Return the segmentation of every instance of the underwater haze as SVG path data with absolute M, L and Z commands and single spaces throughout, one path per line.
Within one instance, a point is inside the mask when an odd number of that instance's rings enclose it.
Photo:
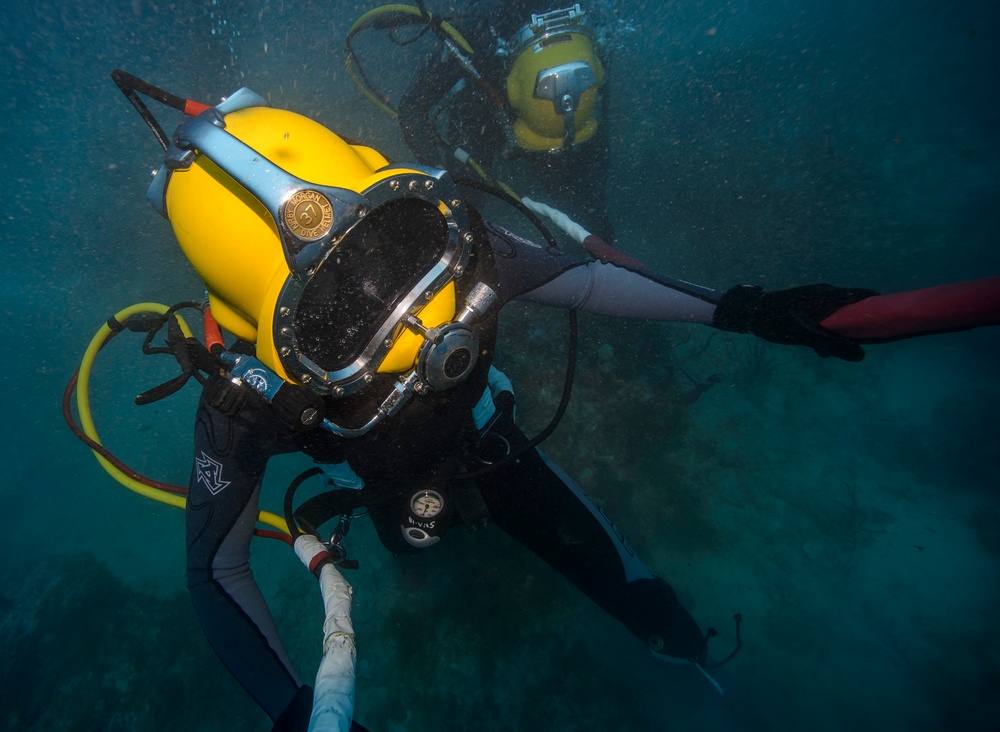
M 366 519 L 356 520 L 349 537 L 358 653 L 357 719 L 374 732 L 533 731 L 997 730 L 1000 719 L 1000 380 L 1000 329 L 990 328 L 869 346 L 863 363 L 848 363 L 702 327 L 582 317 L 578 374 L 570 410 L 545 447 L 615 521 L 650 569 L 670 581 L 699 622 L 719 630 L 710 651 L 719 658 L 735 646 L 733 615 L 742 613 L 742 652 L 713 674 L 723 695 L 692 667 L 665 664 L 556 574 L 495 528 L 454 531 L 414 563 L 399 563 L 383 549 Z M 185 590 L 183 513 L 134 494 L 111 480 L 63 422 L 61 396 L 94 333 L 116 312 L 135 303 L 199 300 L 205 290 L 143 193 L 163 153 L 109 76 L 118 67 L 183 97 L 214 103 L 242 86 L 400 160 L 408 157 L 397 126 L 357 91 L 344 69 L 344 38 L 355 19 L 378 3 L 283 0 L 193 2 L 8 0 L 0 11 L 4 63 L 0 69 L 4 369 L 0 559 L 0 728 L 21 731 L 269 730 L 271 723 L 218 661 L 202 635 Z M 610 0 L 600 11 L 609 52 L 612 216 L 621 250 L 661 273 L 721 289 L 743 282 L 778 289 L 817 281 L 895 292 L 1000 274 L 1000 5 L 989 0 L 764 0 L 636 2 Z M 134 469 L 163 481 L 187 483 L 197 384 L 153 405 L 134 407 L 133 396 L 177 374 L 170 357 L 141 355 L 141 337 L 124 333 L 99 355 L 90 391 L 100 436 Z M 506 320 L 498 365 L 513 378 L 528 430 L 540 430 L 557 403 L 564 362 L 565 316 L 515 305 Z M 283 543 L 257 539 L 253 567 L 302 676 L 311 679 L 321 654 L 323 610 L 315 581 Z M 392 89 L 412 62 L 405 49 L 371 41 L 371 72 Z M 273 460 L 261 505 L 275 511 L 290 479 L 308 466 L 303 456 Z M 447 16 L 465 3 L 427 0 L 429 9 Z M 163 112 L 168 132 L 180 120 Z

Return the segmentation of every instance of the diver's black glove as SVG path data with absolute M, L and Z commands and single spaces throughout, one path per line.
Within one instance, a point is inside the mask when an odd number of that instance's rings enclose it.
M 837 287 L 826 284 L 816 284 L 767 293 L 758 286 L 739 285 L 727 291 L 717 305 L 712 324 L 719 329 L 741 333 L 750 333 L 777 344 L 802 345 L 812 348 L 820 357 L 834 357 L 849 361 L 861 361 L 866 354 L 857 340 L 842 336 L 819 325 L 823 320 L 845 306 L 879 294 L 875 290 Z

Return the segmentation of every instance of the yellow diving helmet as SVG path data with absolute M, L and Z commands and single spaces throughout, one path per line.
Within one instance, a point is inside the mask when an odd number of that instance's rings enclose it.
M 224 329 L 257 345 L 257 361 L 285 381 L 301 384 L 322 395 L 337 397 L 353 394 L 375 380 L 376 374 L 403 374 L 385 402 L 428 389 L 446 389 L 468 376 L 478 356 L 478 336 L 467 324 L 492 304 L 492 290 L 470 298 L 457 318 L 455 279 L 464 274 L 474 242 L 464 204 L 446 172 L 416 165 L 390 165 L 376 150 L 348 143 L 317 122 L 288 111 L 271 108 L 255 93 L 243 88 L 223 102 L 184 122 L 176 131 L 164 162 L 146 193 L 159 212 L 169 219 L 182 249 L 207 286 L 213 314 Z
M 507 97 L 516 114 L 513 130 L 518 146 L 530 151 L 551 151 L 569 148 L 592 137 L 599 127 L 593 113 L 604 78 L 603 66 L 597 56 L 591 32 L 584 24 L 585 13 L 577 3 L 574 7 L 532 16 L 531 21 L 518 32 L 510 43 L 512 63 L 507 79 Z

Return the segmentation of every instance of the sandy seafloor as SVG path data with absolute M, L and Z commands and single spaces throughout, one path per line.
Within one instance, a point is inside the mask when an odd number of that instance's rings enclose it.
M 743 651 L 714 675 L 726 692 L 721 697 L 694 669 L 663 664 L 613 621 L 493 527 L 474 534 L 458 529 L 420 559 L 400 564 L 384 551 L 363 518 L 350 533 L 359 657 L 356 716 L 374 732 L 468 730 L 994 730 L 1000 722 L 998 421 L 1000 330 L 981 330 L 873 346 L 857 365 L 700 328 L 584 317 L 575 397 L 566 419 L 545 447 L 611 515 L 651 569 L 669 579 L 701 623 L 718 628 L 712 655 L 725 655 L 734 643 L 732 614 L 743 613 Z M 207 648 L 185 593 L 181 512 L 135 496 L 111 481 L 62 425 L 60 395 L 93 332 L 115 311 L 135 302 L 198 299 L 203 290 L 142 193 L 159 149 L 108 77 L 119 66 L 183 96 L 213 101 L 243 85 L 402 160 L 406 151 L 393 122 L 365 102 L 343 73 L 343 36 L 367 4 L 338 2 L 62 3 L 14 1 L 0 9 L 2 134 L 4 402 L 0 611 L 0 728 L 14 730 L 267 730 L 269 723 Z M 611 200 L 621 248 L 660 271 L 721 289 L 743 281 L 773 289 L 820 281 L 898 291 L 1000 272 L 998 246 L 998 11 L 990 2 L 616 2 L 604 6 L 613 20 Z M 130 396 L 174 374 L 169 364 L 140 356 L 138 338 L 120 338 L 101 355 L 92 391 L 101 436 L 135 468 L 167 481 L 187 480 L 195 386 L 154 406 L 132 407 Z M 525 425 L 539 430 L 559 394 L 565 333 L 564 316 L 516 307 L 506 321 L 499 365 L 515 378 Z M 313 580 L 282 543 L 257 541 L 254 569 L 304 677 L 311 676 L 319 656 L 321 608 Z M 302 460 L 277 458 L 265 484 L 265 505 L 274 508 Z M 371 44 L 372 73 L 398 87 L 402 65 L 385 45 Z M 689 405 L 692 388 L 714 375 L 718 382 Z

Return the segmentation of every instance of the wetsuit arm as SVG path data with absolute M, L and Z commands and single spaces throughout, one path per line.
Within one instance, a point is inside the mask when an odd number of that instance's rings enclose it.
M 850 305 L 879 295 L 872 290 L 818 284 L 770 292 L 758 287 L 739 285 L 723 292 L 655 274 L 636 262 L 622 263 L 576 259 L 556 250 L 526 240 L 500 227 L 487 224 L 501 282 L 501 302 L 516 299 L 610 316 L 699 323 L 738 333 L 750 333 L 777 344 L 810 346 L 819 356 L 858 361 L 865 356 L 860 344 L 873 341 L 845 336 L 821 324 L 833 314 Z
M 689 283 L 657 276 L 649 272 L 596 261 L 580 263 L 564 271 L 548 282 L 521 295 L 518 299 L 548 305 L 615 317 L 627 317 L 666 321 L 678 321 L 711 324 L 720 293 Z
M 721 293 L 677 280 L 666 279 L 643 270 L 601 262 L 591 262 L 567 270 L 546 284 L 523 295 L 523 299 L 605 315 L 668 321 L 685 321 L 710 325 L 718 329 L 753 335 L 781 345 L 800 345 L 809 347 L 822 357 L 834 357 L 850 361 L 861 361 L 865 355 L 860 344 L 868 341 L 846 337 L 820 325 L 824 318 L 844 307 L 879 294 L 872 290 L 836 287 L 825 284 L 811 285 L 766 293 L 760 287 L 738 286 Z
M 486 223 L 499 277 L 499 296 L 501 302 L 520 300 L 566 309 L 574 309 L 603 315 L 711 324 L 717 303 L 723 293 L 680 280 L 660 276 L 643 267 L 604 262 L 571 256 L 555 249 L 537 244 L 492 223 Z

